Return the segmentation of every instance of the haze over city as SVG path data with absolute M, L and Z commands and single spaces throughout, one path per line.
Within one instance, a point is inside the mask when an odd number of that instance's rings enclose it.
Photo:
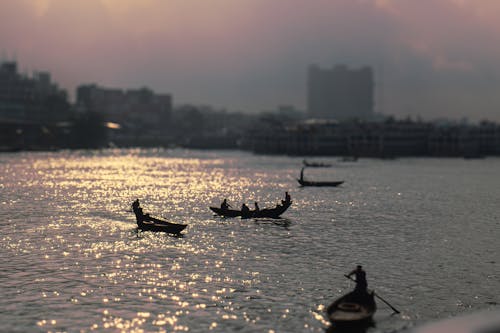
M 208 1 L 186 0 L 96 0 L 78 1 L 56 0 L 5 0 L 0 3 L 0 50 L 4 59 L 16 58 L 24 71 L 49 70 L 56 81 L 72 95 L 79 84 L 92 82 L 109 87 L 131 87 L 148 86 L 158 92 L 171 93 L 175 103 L 207 104 L 232 110 L 255 112 L 285 104 L 306 109 L 307 67 L 312 64 L 328 67 L 341 63 L 351 66 L 372 66 L 375 73 L 376 111 L 401 117 L 446 118 L 500 121 L 500 45 L 498 41 L 500 30 L 496 15 L 500 9 L 500 2 L 484 0 L 320 0 L 314 1 L 286 0 L 212 0 Z

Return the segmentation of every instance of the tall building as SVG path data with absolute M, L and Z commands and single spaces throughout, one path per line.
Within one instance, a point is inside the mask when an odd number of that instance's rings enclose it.
M 101 114 L 106 121 L 116 122 L 123 126 L 136 127 L 148 127 L 153 129 L 160 128 L 166 124 L 170 119 L 172 108 L 172 97 L 168 94 L 157 94 L 148 88 L 144 88 L 133 90 L 126 90 L 100 87 L 94 84 L 82 85 L 77 88 L 77 107 L 82 110 Z
M 338 65 L 331 69 L 322 69 L 315 65 L 311 65 L 308 71 L 308 115 L 310 118 L 333 119 L 341 121 L 352 119 L 369 119 L 373 117 L 374 113 L 374 85 L 373 72 L 371 67 L 363 67 L 359 69 L 350 69 L 344 65 Z
M 84 113 L 93 114 L 106 122 L 108 127 L 115 130 L 109 132 L 108 139 L 114 144 L 121 146 L 154 146 L 167 145 L 170 141 L 169 127 L 172 110 L 172 97 L 168 94 L 157 94 L 148 88 L 144 88 L 128 90 L 101 87 L 95 84 L 82 85 L 77 88 L 77 111 Z
M 17 63 L 13 61 L 0 62 L 0 121 L 33 122 L 54 122 L 69 118 L 69 107 L 66 91 L 59 88 L 57 84 L 53 83 L 49 72 L 35 72 L 31 78 L 18 72 Z

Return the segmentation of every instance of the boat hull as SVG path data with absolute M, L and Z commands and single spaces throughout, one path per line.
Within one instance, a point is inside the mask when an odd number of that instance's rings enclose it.
M 324 187 L 335 187 L 340 185 L 344 183 L 344 181 L 335 181 L 327 182 L 311 181 L 307 181 L 299 179 L 297 179 L 300 185 L 305 187 L 305 186 Z
M 141 215 L 137 213 L 136 217 L 138 229 L 142 231 L 161 232 L 172 234 L 176 234 L 177 235 L 181 233 L 187 226 L 186 224 L 180 224 L 172 223 L 153 217 L 149 216 L 149 214 Z
M 169 223 L 168 225 L 164 225 L 153 223 L 142 223 L 138 225 L 138 228 L 142 231 L 161 232 L 178 235 L 179 234 L 187 227 L 187 225 L 181 224 L 177 224 Z
M 346 326 L 347 325 L 369 325 L 373 323 L 373 316 L 376 310 L 376 305 L 373 293 L 362 292 L 354 291 L 341 297 L 332 303 L 327 309 L 327 314 L 330 321 L 333 324 Z
M 229 217 L 236 217 L 241 216 L 241 211 L 237 210 L 225 209 L 223 209 L 219 207 L 209 207 L 213 212 L 220 216 Z
M 267 208 L 257 211 L 249 211 L 243 214 L 241 211 L 228 209 L 224 210 L 219 207 L 209 207 L 213 212 L 220 216 L 227 217 L 236 217 L 240 216 L 243 218 L 272 218 L 276 219 L 280 217 L 280 215 L 284 213 L 291 205 L 292 201 L 288 202 L 284 202 L 280 205 L 274 208 Z
M 305 167 L 322 168 L 328 168 L 332 166 L 331 164 L 317 163 L 311 163 L 305 162 L 303 163 Z

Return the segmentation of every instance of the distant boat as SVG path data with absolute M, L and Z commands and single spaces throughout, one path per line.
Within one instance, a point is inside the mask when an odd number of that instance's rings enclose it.
M 188 226 L 185 224 L 178 224 L 169 222 L 149 216 L 149 214 L 145 214 L 143 219 L 141 223 L 138 222 L 138 228 L 142 231 L 163 232 L 173 234 L 179 234 Z
M 143 214 L 142 210 L 139 206 L 138 199 L 137 202 L 137 206 L 133 210 L 136 216 L 136 220 L 138 227 L 138 229 L 142 231 L 162 232 L 179 235 L 187 226 L 186 224 L 178 224 L 169 222 L 153 217 L 148 214 Z
M 348 325 L 356 326 L 363 325 L 369 325 L 373 323 L 373 316 L 376 311 L 376 305 L 373 291 L 372 293 L 353 291 L 341 297 L 333 302 L 326 310 L 329 319 L 332 324 L 347 326 Z
M 303 165 L 307 167 L 330 167 L 333 165 L 331 164 L 322 163 L 316 162 L 309 162 L 305 160 L 303 160 Z
M 304 181 L 306 180 L 297 179 L 297 180 L 301 186 L 306 186 L 325 187 L 335 187 L 340 185 L 344 183 L 344 181 L 327 181 L 329 182 L 321 181 Z
M 340 185 L 344 183 L 344 181 L 310 181 L 304 180 L 303 174 L 304 170 L 304 168 L 302 168 L 300 174 L 300 178 L 298 179 L 297 180 L 301 186 L 306 186 L 325 187 L 335 187 Z
M 240 210 L 227 209 L 223 209 L 219 207 L 209 207 L 213 212 L 220 216 L 229 217 L 236 217 L 240 216 L 243 218 L 272 218 L 276 219 L 280 217 L 280 215 L 284 213 L 291 205 L 293 201 L 284 201 L 283 199 L 282 204 L 278 204 L 275 208 L 267 208 L 261 209 L 257 211 L 255 210 L 251 210 L 245 213 Z

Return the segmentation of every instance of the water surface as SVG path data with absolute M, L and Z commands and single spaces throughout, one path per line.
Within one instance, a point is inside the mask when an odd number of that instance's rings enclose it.
M 500 159 L 491 158 L 479 160 L 439 159 L 361 160 L 343 163 L 334 158 L 316 159 L 334 166 L 326 169 L 306 169 L 305 176 L 312 180 L 346 180 L 339 188 L 300 188 L 295 180 L 301 168 L 301 158 L 257 156 L 240 152 L 208 152 L 177 150 L 137 150 L 119 150 L 0 154 L 0 167 L 0 331 L 11 332 L 178 332 L 323 332 L 328 325 L 323 309 L 354 285 L 342 276 L 360 263 L 367 269 L 369 286 L 401 311 L 402 315 L 390 316 L 391 310 L 379 301 L 374 332 L 392 332 L 433 320 L 490 308 L 498 308 L 500 284 L 500 207 Z M 234 206 L 258 201 L 261 208 L 273 206 L 283 198 L 286 190 L 292 195 L 293 204 L 280 220 L 223 219 L 213 216 L 207 206 L 218 205 L 224 197 Z M 135 198 L 140 199 L 145 212 L 176 222 L 190 224 L 181 238 L 147 232 L 138 236 L 130 205 Z

